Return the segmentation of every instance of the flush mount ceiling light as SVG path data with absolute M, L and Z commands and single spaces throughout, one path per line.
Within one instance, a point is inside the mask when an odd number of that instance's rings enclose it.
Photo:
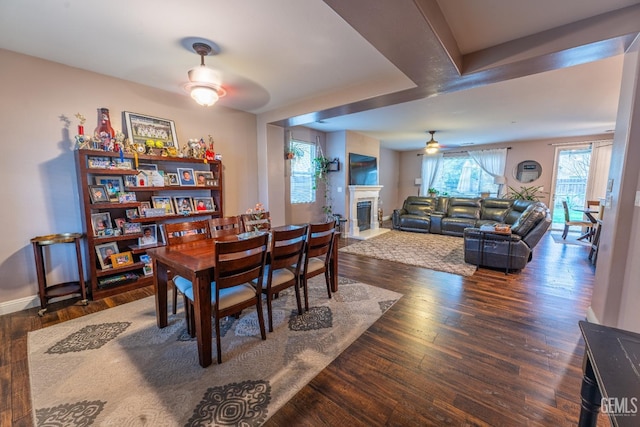
M 226 92 L 219 83 L 219 76 L 214 70 L 205 66 L 204 57 L 211 54 L 217 54 L 208 44 L 197 42 L 192 45 L 194 50 L 201 58 L 201 62 L 200 66 L 195 67 L 188 71 L 189 82 L 185 87 L 190 93 L 192 98 L 199 104 L 205 106 L 211 106 L 217 102 L 219 98 L 225 96 Z
M 434 135 L 436 131 L 428 131 L 431 135 L 431 140 L 426 143 L 425 152 L 428 154 L 433 154 L 437 152 L 439 150 L 440 146 L 438 142 L 434 140 Z

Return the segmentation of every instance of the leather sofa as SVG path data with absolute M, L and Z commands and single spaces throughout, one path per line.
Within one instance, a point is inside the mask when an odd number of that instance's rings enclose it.
M 424 197 L 411 196 L 404 201 L 403 208 L 394 211 L 392 217 L 393 228 L 398 230 L 440 234 L 464 237 L 465 262 L 482 266 L 515 270 L 523 269 L 532 256 L 532 250 L 550 226 L 551 220 L 548 209 L 543 203 L 535 201 L 493 198 Z M 484 229 L 497 224 L 507 224 L 511 226 L 511 234 L 506 235 L 490 232 Z

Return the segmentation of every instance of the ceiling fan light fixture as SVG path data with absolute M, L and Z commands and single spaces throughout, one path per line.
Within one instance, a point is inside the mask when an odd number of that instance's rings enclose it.
M 189 82 L 185 87 L 195 101 L 200 105 L 209 107 L 213 105 L 222 97 L 226 95 L 226 91 L 218 84 L 218 74 L 212 69 L 205 66 L 204 61 L 204 56 L 209 55 L 212 51 L 212 47 L 204 43 L 194 43 L 193 48 L 201 57 L 201 62 L 200 66 L 194 67 L 188 71 Z
M 426 143 L 425 152 L 428 154 L 433 154 L 437 152 L 440 148 L 440 146 L 438 142 L 434 140 L 434 137 L 435 131 L 428 131 L 431 135 L 431 140 Z

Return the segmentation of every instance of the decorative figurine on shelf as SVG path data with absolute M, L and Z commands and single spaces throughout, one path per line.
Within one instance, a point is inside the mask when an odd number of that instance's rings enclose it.
M 86 122 L 86 118 L 80 113 L 76 113 L 75 116 L 79 121 L 80 122 L 78 126 L 78 134 L 79 136 L 83 136 L 84 134 L 84 123 Z
M 81 122 L 78 126 L 78 133 L 75 137 L 76 144 L 75 149 L 86 149 L 90 147 L 91 138 L 84 135 L 84 124 L 86 119 L 81 113 L 76 113 L 75 116 Z
M 215 160 L 214 143 L 213 137 L 210 135 L 208 135 L 209 139 L 209 145 L 205 152 L 205 158 L 207 161 L 211 161 Z
M 115 136 L 115 132 L 110 122 L 109 110 L 106 108 L 98 108 L 98 125 L 94 131 L 94 135 L 99 139 L 101 147 L 104 151 L 114 151 L 114 143 L 113 139 Z

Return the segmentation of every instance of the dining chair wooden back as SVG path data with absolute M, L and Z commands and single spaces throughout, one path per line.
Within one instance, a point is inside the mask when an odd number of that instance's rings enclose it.
M 589 221 L 573 221 L 570 219 L 570 215 L 568 206 L 567 202 L 563 200 L 562 202 L 564 213 L 565 220 L 564 225 L 564 229 L 562 235 L 562 239 L 566 239 L 568 233 L 571 226 L 575 226 L 591 228 L 594 225 Z
M 167 241 L 167 245 L 170 246 L 177 244 L 186 243 L 210 238 L 210 229 L 208 220 L 199 220 L 197 221 L 189 221 L 177 223 L 168 223 L 164 225 Z
M 307 235 L 308 229 L 308 225 L 304 225 L 281 230 L 275 229 L 272 232 L 269 256 L 270 261 L 266 267 L 265 280 L 263 280 L 262 293 L 266 295 L 268 314 L 269 328 L 269 332 L 273 332 L 272 300 L 278 293 L 290 287 L 294 287 L 299 316 L 303 314 L 301 302 L 299 280 L 300 282 L 300 273 Z
M 170 223 L 164 224 L 164 228 L 168 247 L 177 244 L 206 239 L 210 237 L 208 220 L 201 220 L 199 221 L 191 221 L 176 223 Z M 173 287 L 173 315 L 177 312 L 177 297 L 178 291 L 184 295 L 187 288 L 191 287 L 190 283 L 186 280 L 173 275 L 172 272 L 168 272 L 169 278 L 169 282 Z M 185 309 L 185 318 L 187 322 L 188 333 L 193 334 L 195 331 L 191 329 L 192 323 L 190 320 L 190 305 L 185 297 L 184 303 Z
M 331 298 L 330 267 L 331 254 L 335 232 L 335 221 L 331 221 L 324 223 L 315 223 L 309 224 L 306 247 L 302 272 L 300 273 L 305 299 L 305 310 L 309 311 L 308 296 L 308 279 L 318 275 L 324 273 L 327 289 L 328 297 Z
M 271 228 L 271 222 L 270 215 L 268 211 L 265 211 L 257 213 L 243 214 L 241 216 L 242 232 L 261 231 L 269 231 Z
M 218 363 L 222 362 L 221 354 L 220 325 L 220 319 L 226 316 L 233 315 L 244 309 L 255 305 L 262 339 L 266 340 L 266 335 L 262 310 L 261 292 L 265 265 L 268 249 L 268 234 L 262 234 L 255 237 L 244 240 L 216 242 L 214 277 L 212 293 L 212 314 L 215 319 L 215 325 Z
M 209 220 L 210 229 L 211 237 L 219 237 L 229 235 L 235 235 L 240 234 L 240 220 L 238 216 L 232 216 L 234 217 L 213 218 Z

